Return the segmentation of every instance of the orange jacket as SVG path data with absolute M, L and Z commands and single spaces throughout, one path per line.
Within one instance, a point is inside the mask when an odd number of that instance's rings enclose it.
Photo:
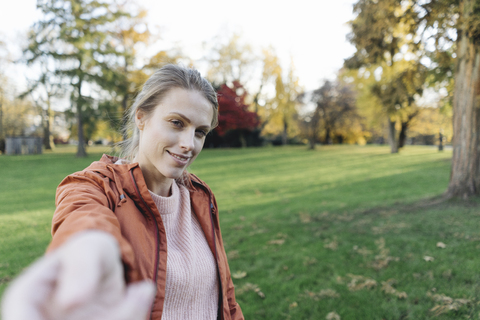
M 100 161 L 94 162 L 84 170 L 68 176 L 63 180 L 57 189 L 56 198 L 56 210 L 53 218 L 52 231 L 53 238 L 47 251 L 55 249 L 65 242 L 68 237 L 77 232 L 88 229 L 104 230 L 114 236 L 119 244 L 127 283 L 144 279 L 151 279 L 157 283 L 157 291 L 152 310 L 151 320 L 161 320 L 165 294 L 167 262 L 167 250 L 166 235 L 162 220 L 154 202 L 150 195 L 141 170 L 137 163 L 119 165 L 114 163 L 119 159 L 104 155 Z M 189 174 L 190 180 L 185 183 L 190 193 L 192 208 L 198 219 L 217 263 L 221 309 L 218 319 L 231 320 L 244 319 L 242 312 L 235 299 L 234 289 L 220 231 L 217 206 L 213 193 L 208 186 L 194 175 Z

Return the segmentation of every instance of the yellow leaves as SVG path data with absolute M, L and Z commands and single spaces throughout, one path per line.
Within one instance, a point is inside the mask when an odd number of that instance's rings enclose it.
M 381 291 L 387 294 L 395 296 L 399 299 L 405 299 L 409 296 L 405 293 L 407 292 L 400 292 L 396 290 L 393 286 L 396 282 L 396 280 L 394 279 L 390 279 L 386 281 L 382 281 L 382 284 Z
M 390 251 L 389 249 L 385 247 L 385 242 L 384 238 L 381 238 L 375 241 L 375 243 L 379 251 L 379 254 L 375 256 L 375 260 L 371 263 L 371 265 L 375 270 L 379 270 L 388 266 L 389 261 L 399 261 L 399 257 L 393 257 L 389 256 Z
M 444 313 L 451 311 L 456 311 L 463 306 L 472 303 L 472 301 L 468 299 L 454 299 L 443 294 L 432 294 L 428 291 L 426 295 L 439 304 L 435 305 L 430 311 L 434 313 L 435 316 L 438 316 Z
M 331 311 L 333 312 L 328 313 L 326 317 L 326 320 L 341 320 L 341 318 L 335 311 Z
M 246 277 L 247 275 L 248 274 L 244 271 L 238 271 L 231 274 L 232 278 L 237 279 L 241 279 Z
M 283 245 L 285 241 L 285 239 L 273 239 L 275 240 L 271 240 L 267 243 L 270 244 L 279 245 Z
M 324 245 L 324 248 L 329 249 L 334 251 L 337 250 L 338 246 L 338 243 L 335 237 L 333 240 L 326 241 Z
M 373 279 L 359 275 L 347 274 L 347 276 L 351 278 L 351 280 L 347 285 L 350 291 L 358 291 L 364 289 L 372 289 L 376 287 L 377 286 L 377 282 Z
M 304 296 L 312 299 L 315 301 L 318 301 L 327 298 L 339 298 L 340 296 L 335 290 L 331 289 L 322 289 L 321 291 L 317 292 L 313 292 L 306 290 Z
M 310 223 L 312 220 L 310 214 L 303 212 L 299 212 L 299 217 L 301 222 L 305 224 Z
M 372 254 L 373 252 L 370 250 L 369 250 L 365 247 L 358 248 L 358 246 L 354 246 L 353 249 L 355 251 L 361 255 L 363 256 L 367 256 Z
M 252 291 L 256 293 L 261 299 L 265 298 L 265 295 L 258 286 L 258 285 L 250 283 L 247 283 L 237 289 L 236 291 L 236 295 L 241 295 L 247 292 Z
M 318 262 L 315 258 L 311 257 L 305 257 L 304 263 L 302 263 L 306 266 L 313 265 L 317 263 Z
M 359 291 L 365 289 L 371 290 L 377 287 L 377 281 L 373 279 L 360 275 L 346 274 L 351 279 L 347 286 L 351 292 Z M 396 279 L 389 279 L 389 280 L 381 282 L 381 286 L 380 290 L 386 294 L 394 296 L 400 299 L 407 299 L 408 297 L 407 293 L 402 291 L 398 291 L 392 286 L 396 283 Z M 340 277 L 337 277 L 337 282 L 342 284 L 344 283 L 344 279 Z
M 229 261 L 230 260 L 237 259 L 239 256 L 239 251 L 237 250 L 232 250 L 227 253 L 227 257 Z
M 436 246 L 439 248 L 443 249 L 446 248 L 446 244 L 442 242 L 437 242 Z
M 275 245 L 283 245 L 287 237 L 288 236 L 282 233 L 279 233 L 275 236 L 279 239 L 273 239 L 268 242 L 268 244 Z
M 433 262 L 434 260 L 434 258 L 430 256 L 424 256 L 423 259 L 427 262 Z

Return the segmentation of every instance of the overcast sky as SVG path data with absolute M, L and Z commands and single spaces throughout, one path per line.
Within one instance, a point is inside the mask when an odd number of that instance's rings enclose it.
M 194 60 L 200 59 L 205 53 L 202 49 L 202 43 L 211 41 L 215 36 L 229 32 L 239 32 L 244 40 L 259 50 L 270 45 L 275 48 L 285 70 L 288 66 L 292 55 L 298 77 L 306 90 L 317 88 L 324 78 L 333 78 L 345 59 L 354 53 L 354 48 L 345 40 L 349 29 L 346 23 L 353 18 L 352 7 L 354 0 L 298 0 L 294 1 L 252 0 L 233 1 L 227 0 L 136 0 L 147 10 L 150 27 L 159 27 L 161 39 L 159 46 L 166 49 L 176 44 L 182 48 L 184 52 Z M 0 4 L 0 39 L 6 39 L 9 44 L 9 50 L 14 58 L 18 58 L 21 52 L 22 36 L 33 22 L 39 18 L 39 13 L 36 9 L 36 0 L 3 0 Z M 21 86 L 29 71 L 19 67 L 11 68 L 7 71 Z

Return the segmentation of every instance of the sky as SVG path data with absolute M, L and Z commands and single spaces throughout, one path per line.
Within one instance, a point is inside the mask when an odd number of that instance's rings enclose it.
M 182 48 L 183 52 L 195 62 L 200 60 L 205 54 L 202 44 L 211 42 L 215 37 L 236 32 L 241 34 L 242 39 L 260 52 L 261 48 L 273 46 L 281 60 L 284 69 L 288 68 L 292 56 L 297 76 L 305 90 L 312 90 L 319 87 L 323 79 L 332 79 L 343 64 L 343 60 L 354 54 L 354 49 L 345 38 L 349 30 L 347 22 L 353 18 L 352 7 L 355 0 L 297 0 L 293 1 L 253 0 L 232 1 L 228 0 L 135 0 L 148 11 L 147 20 L 151 29 L 159 30 L 160 38 L 158 45 L 164 50 L 176 45 Z M 0 39 L 6 40 L 11 57 L 15 59 L 21 57 L 21 47 L 26 43 L 22 39 L 27 30 L 41 15 L 36 9 L 36 0 L 17 0 L 11 1 L 3 0 L 0 4 Z M 20 66 L 9 66 L 6 71 L 16 82 L 20 88 L 24 85 L 27 77 L 31 76 L 27 68 Z

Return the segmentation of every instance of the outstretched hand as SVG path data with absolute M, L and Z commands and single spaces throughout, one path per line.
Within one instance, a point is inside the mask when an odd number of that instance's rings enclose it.
M 142 320 L 147 318 L 155 293 L 155 287 L 151 281 L 143 281 L 126 286 L 123 274 L 123 268 L 117 243 L 113 236 L 101 231 L 85 231 L 73 237 L 60 248 L 37 261 L 15 280 L 7 290 L 2 301 L 2 320 L 99 320 Z

